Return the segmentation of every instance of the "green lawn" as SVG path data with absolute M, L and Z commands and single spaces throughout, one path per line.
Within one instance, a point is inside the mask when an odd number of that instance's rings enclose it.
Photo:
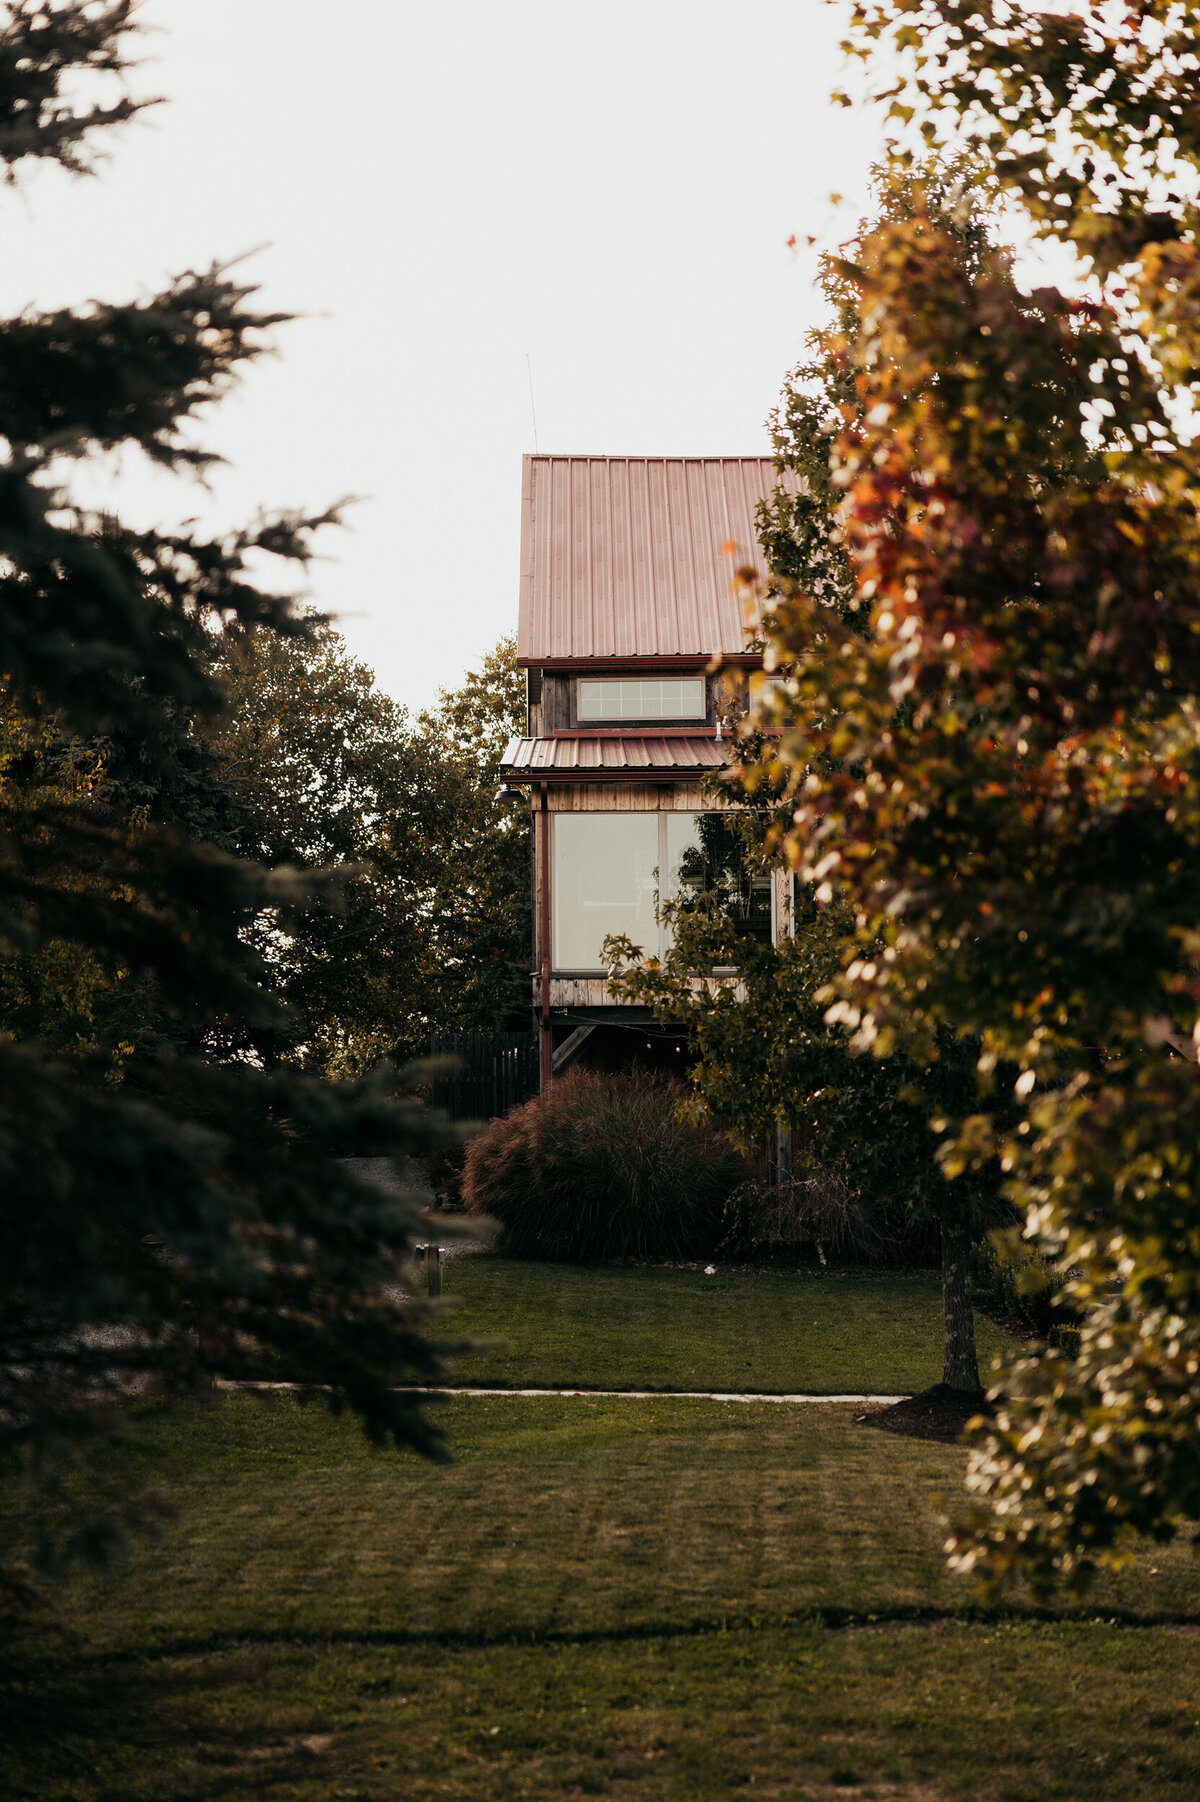
M 941 1376 L 941 1303 L 939 1278 L 933 1273 L 718 1272 L 710 1278 L 698 1271 L 657 1268 L 584 1268 L 521 1262 L 485 1254 L 458 1257 L 447 1262 L 444 1281 L 451 1329 L 468 1336 L 503 1339 L 505 1348 L 460 1361 L 455 1380 L 487 1386 L 677 1389 L 775 1393 L 792 1391 L 904 1393 L 923 1389 Z M 1008 1341 L 982 1316 L 977 1325 L 983 1369 Z
M 633 1798 L 830 1797 L 840 1791 L 885 1802 L 1123 1802 L 1200 1794 L 1200 1713 L 1195 1678 L 1200 1582 L 1189 1553 L 1162 1550 L 1097 1595 L 1084 1621 L 1041 1621 L 1028 1609 L 972 1619 L 973 1594 L 942 1570 L 938 1518 L 959 1490 L 961 1451 L 872 1432 L 848 1407 L 599 1399 L 456 1398 L 442 1404 L 459 1460 L 445 1469 L 366 1449 L 353 1425 L 285 1396 L 269 1403 L 234 1397 L 145 1415 L 107 1470 L 113 1481 L 165 1466 L 175 1516 L 114 1581 L 74 1580 L 59 1595 L 65 1638 L 45 1641 L 8 1695 L 0 1729 L 6 1802 L 347 1802 L 348 1798 Z
M 850 1634 L 810 1624 L 698 1635 L 480 1648 L 374 1646 L 360 1641 L 237 1646 L 207 1654 L 78 1666 L 65 1675 L 40 1676 L 18 1704 L 4 1795 L 18 1802 L 362 1802 L 560 1802 L 560 1798 L 599 1796 L 614 1802 L 740 1802 L 759 1796 L 807 1802 L 1193 1802 L 1200 1789 L 1200 1743 L 1193 1638 L 1097 1625 L 875 1626 Z
M 457 1457 L 449 1468 L 367 1448 L 353 1423 L 287 1395 L 142 1410 L 127 1443 L 104 1459 L 103 1482 L 117 1488 L 152 1478 L 170 1513 L 115 1579 L 76 1578 L 58 1592 L 60 1634 L 37 1639 L 3 1693 L 0 1796 L 25 1802 L 301 1802 L 452 1797 L 488 1802 L 590 1795 L 683 1802 L 760 1794 L 801 1799 L 848 1793 L 885 1802 L 1123 1802 L 1200 1794 L 1200 1713 L 1194 1682 L 1200 1579 L 1186 1550 L 1160 1550 L 1098 1592 L 1082 1617 L 1053 1620 L 1020 1603 L 988 1616 L 942 1566 L 942 1517 L 961 1494 L 962 1451 L 875 1432 L 848 1406 L 615 1398 L 460 1397 L 438 1403 Z M 479 1256 L 451 1260 L 446 1271 L 450 1331 L 508 1343 L 456 1363 L 455 1380 L 489 1386 L 902 1392 L 938 1377 L 939 1292 L 935 1277 L 570 1269 Z M 12 1507 L 3 1531 L 18 1541 L 42 1524 Z M 1004 1339 L 981 1321 L 984 1357 Z

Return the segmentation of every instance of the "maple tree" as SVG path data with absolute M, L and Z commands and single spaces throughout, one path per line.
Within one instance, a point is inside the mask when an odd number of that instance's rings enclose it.
M 611 990 L 688 1026 L 692 1057 L 688 1072 L 695 1110 L 715 1118 L 740 1144 L 772 1142 L 781 1126 L 796 1135 L 796 1175 L 821 1182 L 835 1172 L 847 1197 L 859 1197 L 915 1249 L 941 1242 L 943 1383 L 965 1415 L 982 1396 L 971 1295 L 971 1247 L 1010 1213 L 998 1198 L 998 1160 L 985 1158 L 950 1181 L 939 1166 L 927 1114 L 962 1111 L 978 1049 L 970 1037 L 939 1028 L 936 1061 L 916 1064 L 901 1044 L 879 1058 L 858 1056 L 818 998 L 858 941 L 855 917 L 845 906 L 815 905 L 811 888 L 793 893 L 787 930 L 774 945 L 752 943 L 716 886 L 664 906 L 673 931 L 665 957 L 645 959 L 628 941 L 612 940 Z M 761 506 L 758 525 L 774 592 L 800 593 L 836 613 L 849 634 L 863 634 L 868 622 L 858 603 L 831 463 L 833 444 L 857 406 L 853 358 L 844 351 L 859 331 L 858 296 L 846 254 L 823 262 L 821 280 L 831 326 L 811 335 L 806 356 L 790 373 L 769 423 L 778 465 L 790 475 Z M 776 684 L 724 671 L 726 744 L 745 801 L 732 834 L 756 868 L 769 868 L 793 818 L 788 777 L 777 757 L 770 726 L 805 721 L 785 687 L 793 658 L 768 611 L 765 627 Z M 980 269 L 988 241 L 976 206 L 964 203 L 963 172 L 952 165 L 926 171 L 919 184 L 905 171 L 878 170 L 873 195 L 879 220 L 899 221 L 930 213 L 953 238 L 967 272 Z M 739 982 L 697 984 L 694 972 L 736 967 Z M 719 806 L 729 802 L 729 778 L 711 778 L 708 791 Z M 869 220 L 859 227 L 860 240 L 875 228 Z
M 1079 5 L 1053 15 L 988 1 L 866 0 L 854 9 L 847 46 L 875 70 L 890 122 L 891 170 L 916 200 L 868 230 L 837 267 L 854 303 L 823 340 L 845 388 L 826 454 L 847 583 L 836 605 L 798 570 L 761 599 L 769 656 L 787 675 L 773 718 L 780 735 L 750 780 L 770 783 L 786 814 L 777 836 L 819 903 L 849 906 L 859 946 L 824 991 L 827 1014 L 863 1053 L 935 1058 L 939 1032 L 979 1038 L 977 1105 L 935 1120 L 950 1179 L 998 1157 L 1029 1238 L 1069 1276 L 1065 1294 L 1082 1319 L 1077 1357 L 1050 1350 L 1016 1359 L 970 1465 L 971 1512 L 950 1539 L 951 1562 L 992 1582 L 1019 1571 L 1040 1587 L 1121 1561 L 1140 1534 L 1169 1537 L 1200 1513 L 1200 1231 L 1197 1223 L 1200 961 L 1200 455 L 1194 411 L 1200 372 L 1200 118 L 1195 109 L 1200 13 L 1194 4 Z M 1034 286 L 999 241 L 970 256 L 939 205 L 921 204 L 921 160 L 943 167 L 970 158 L 970 205 L 989 208 L 1005 234 L 1055 244 L 1063 280 Z M 1006 1063 L 1017 1071 L 1010 1093 L 996 1087 Z

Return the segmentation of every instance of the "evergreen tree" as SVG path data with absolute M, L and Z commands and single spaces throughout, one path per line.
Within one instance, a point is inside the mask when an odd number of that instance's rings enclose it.
M 178 472 L 203 470 L 210 457 L 195 441 L 195 419 L 263 349 L 280 316 L 256 308 L 253 288 L 216 269 L 181 276 L 153 298 L 0 320 L 0 954 L 0 1007 L 0 1456 L 33 1469 L 71 1438 L 96 1431 L 131 1385 L 205 1391 L 214 1376 L 279 1377 L 328 1386 L 333 1405 L 353 1407 L 372 1436 L 438 1452 L 440 1439 L 398 1384 L 428 1380 L 441 1366 L 416 1309 L 395 1299 L 417 1220 L 415 1206 L 354 1180 L 335 1152 L 407 1153 L 430 1141 L 432 1127 L 417 1103 L 391 1100 L 381 1079 L 338 1088 L 250 1055 L 224 1056 L 231 1021 L 264 1033 L 287 1028 L 270 964 L 248 941 L 251 924 L 270 909 L 283 930 L 333 892 L 329 879 L 284 866 L 268 870 L 214 841 L 228 821 L 188 722 L 221 709 L 224 648 L 250 638 L 305 640 L 316 630 L 291 601 L 256 586 L 248 566 L 263 553 L 303 570 L 324 517 L 274 514 L 230 534 L 139 531 L 72 499 L 74 473 L 118 446 Z M 11 178 L 30 157 L 87 172 L 97 133 L 139 110 L 128 96 L 96 101 L 96 82 L 120 82 L 134 20 L 131 0 L 13 0 L 0 27 L 0 152 Z M 97 1552 L 112 1544 L 121 1524 L 98 1503 L 80 1522 L 76 1543 Z M 81 1030 L 64 1030 L 63 995 Z

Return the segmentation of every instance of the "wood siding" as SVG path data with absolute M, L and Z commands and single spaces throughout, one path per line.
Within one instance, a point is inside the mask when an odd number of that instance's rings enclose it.
M 533 963 L 535 986 L 539 1006 L 540 998 L 539 984 L 543 952 L 542 941 L 543 897 L 543 885 L 546 881 L 543 835 L 548 824 L 540 818 L 540 798 L 535 789 L 532 794 L 532 831 L 531 835 L 533 871 Z
M 542 690 L 542 736 L 551 736 L 560 730 L 571 726 L 573 680 L 569 675 L 547 672 L 543 675 Z
M 551 811 L 646 812 L 675 811 L 721 811 L 738 805 L 735 801 L 707 795 L 700 781 L 684 783 L 660 782 L 642 783 L 628 779 L 608 783 L 585 781 L 549 785 L 549 806 Z
M 602 978 L 568 977 L 552 977 L 550 986 L 551 1008 L 612 1008 L 636 1004 L 619 1002 L 609 994 L 606 981 Z M 714 994 L 721 988 L 732 988 L 738 1001 L 746 1000 L 745 986 L 733 976 L 728 977 L 692 978 L 690 986 L 697 991 L 704 987 Z M 534 987 L 535 1005 L 541 996 L 536 981 Z
M 526 674 L 526 736 L 542 736 L 542 706 L 543 684 L 542 672 L 537 669 L 527 669 Z
M 575 978 L 551 977 L 551 1004 L 552 1008 L 573 1007 L 584 1008 L 613 1007 L 624 1004 L 617 1003 L 608 991 L 606 982 L 601 978 Z

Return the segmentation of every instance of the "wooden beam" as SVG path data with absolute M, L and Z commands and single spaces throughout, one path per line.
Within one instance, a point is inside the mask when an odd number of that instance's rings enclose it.
M 560 1071 L 596 1028 L 594 1023 L 586 1023 L 574 1029 L 568 1037 L 554 1050 L 552 1060 L 552 1074 L 557 1075 Z

